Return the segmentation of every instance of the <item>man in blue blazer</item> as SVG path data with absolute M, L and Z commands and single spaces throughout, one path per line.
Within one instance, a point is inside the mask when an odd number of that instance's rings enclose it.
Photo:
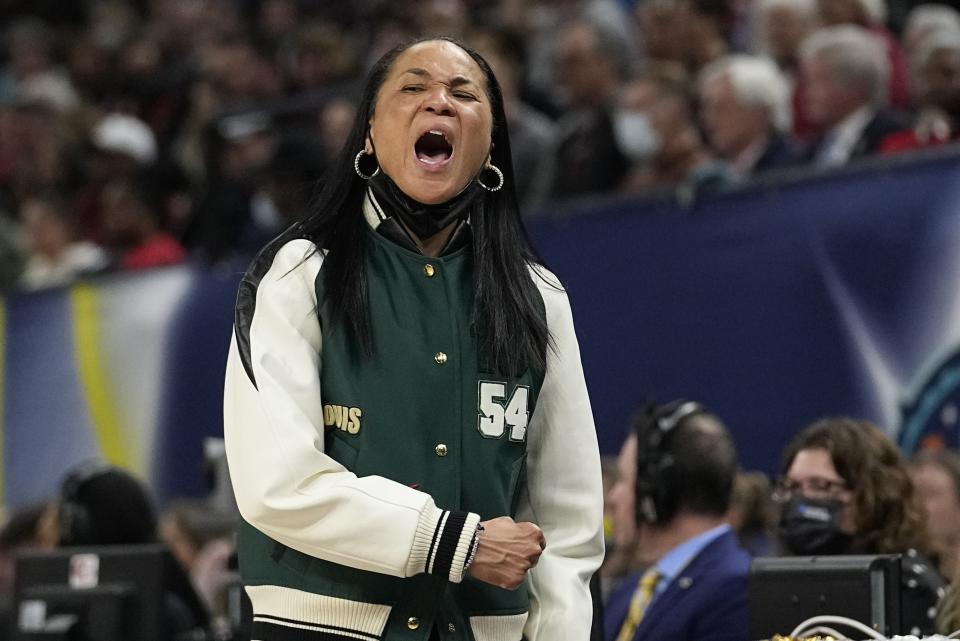
M 636 511 L 639 530 L 638 545 L 644 546 L 648 558 L 656 559 L 647 570 L 627 578 L 611 595 L 605 610 L 606 641 L 747 641 L 749 623 L 747 585 L 750 557 L 740 546 L 734 533 L 724 519 L 738 465 L 736 450 L 728 431 L 717 417 L 696 402 L 678 401 L 645 409 L 636 421 L 630 438 L 637 453 Z

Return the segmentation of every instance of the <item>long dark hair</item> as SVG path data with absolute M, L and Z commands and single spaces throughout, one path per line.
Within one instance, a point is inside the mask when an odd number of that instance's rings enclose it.
M 286 242 L 295 238 L 307 238 L 327 253 L 324 265 L 324 304 L 337 325 L 345 329 L 354 346 L 367 357 L 375 352 L 369 310 L 366 261 L 356 259 L 367 254 L 367 224 L 361 211 L 367 183 L 354 171 L 354 157 L 364 146 L 379 90 L 398 56 L 414 45 L 424 41 L 441 40 L 453 43 L 470 55 L 484 73 L 492 115 L 492 139 L 491 162 L 503 172 L 503 188 L 494 192 L 485 191 L 480 203 L 471 211 L 470 228 L 472 233 L 474 294 L 473 325 L 478 334 L 480 353 L 488 367 L 500 372 L 519 373 L 529 367 L 544 368 L 549 338 L 548 329 L 537 302 L 539 295 L 528 268 L 540 262 L 529 241 L 522 223 L 517 202 L 511 152 L 501 89 L 489 65 L 476 51 L 451 38 L 423 38 L 395 47 L 380 58 L 369 72 L 352 129 L 308 215 L 285 231 L 266 251 L 275 253 Z

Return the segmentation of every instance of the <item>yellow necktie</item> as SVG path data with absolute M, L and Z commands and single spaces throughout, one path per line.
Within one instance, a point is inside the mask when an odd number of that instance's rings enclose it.
M 661 577 L 659 571 L 655 568 L 649 568 L 641 577 L 630 603 L 626 618 L 617 637 L 616 641 L 631 641 L 636 629 L 641 621 L 649 604 L 653 597 L 655 589 Z

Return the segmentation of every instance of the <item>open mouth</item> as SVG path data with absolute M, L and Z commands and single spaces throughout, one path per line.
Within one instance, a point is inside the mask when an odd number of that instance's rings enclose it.
M 453 149 L 445 134 L 439 131 L 431 130 L 420 136 L 415 145 L 415 152 L 418 159 L 423 162 L 428 164 L 435 165 L 440 164 L 448 160 L 452 157 Z

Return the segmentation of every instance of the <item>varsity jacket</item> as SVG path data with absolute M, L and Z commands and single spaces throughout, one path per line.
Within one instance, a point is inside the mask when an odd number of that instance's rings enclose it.
M 473 301 L 472 258 L 469 246 L 432 258 L 403 247 L 374 230 L 384 216 L 368 195 L 363 211 L 371 225 L 366 269 L 376 356 L 358 356 L 322 306 L 324 253 L 304 239 L 288 242 L 268 261 L 255 261 L 241 284 L 225 383 L 224 426 L 229 468 L 243 522 L 239 536 L 241 573 L 254 610 L 254 639 L 427 639 L 434 628 L 443 639 L 483 641 L 583 641 L 589 638 L 592 612 L 588 581 L 602 559 L 602 497 L 598 448 L 568 300 L 554 276 L 541 267 L 531 268 L 552 340 L 545 371 L 509 377 L 489 371 L 477 349 L 477 337 L 470 325 Z M 464 565 L 479 521 L 506 515 L 541 526 L 548 544 L 538 563 L 519 590 L 506 591 L 465 576 Z

